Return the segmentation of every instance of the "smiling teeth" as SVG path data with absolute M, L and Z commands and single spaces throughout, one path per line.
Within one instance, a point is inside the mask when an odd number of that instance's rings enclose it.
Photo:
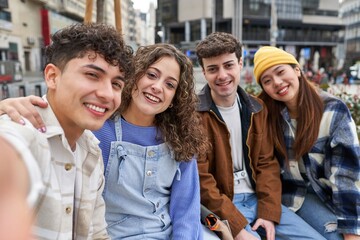
M 278 92 L 280 94 L 286 91 L 288 88 L 286 88 L 288 87 L 284 88 Z
M 153 101 L 158 102 L 159 102 L 159 99 L 151 95 L 147 94 L 145 94 L 146 97 Z
M 95 111 L 99 112 L 104 113 L 106 109 L 105 108 L 101 108 L 91 104 L 86 104 L 87 107 Z
M 223 86 L 230 84 L 229 83 L 227 80 L 226 82 L 222 82 L 218 83 L 218 85 Z

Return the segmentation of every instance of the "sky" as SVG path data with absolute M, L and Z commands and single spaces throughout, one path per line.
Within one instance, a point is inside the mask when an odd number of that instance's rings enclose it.
M 156 5 L 157 1 L 155 0 L 132 0 L 134 4 L 134 9 L 140 9 L 141 12 L 147 12 L 149 8 L 149 4 L 152 2 Z

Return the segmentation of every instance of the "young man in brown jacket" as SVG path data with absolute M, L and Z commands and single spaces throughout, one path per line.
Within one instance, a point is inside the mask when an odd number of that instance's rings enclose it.
M 204 156 L 198 159 L 201 189 L 201 203 L 221 218 L 228 220 L 235 240 L 244 239 L 248 240 L 260 239 L 258 232 L 269 240 L 280 239 L 322 239 L 320 235 L 299 217 L 281 204 L 281 193 L 280 168 L 277 160 L 274 156 L 271 137 L 267 135 L 266 126 L 267 111 L 261 100 L 247 94 L 239 85 L 242 66 L 242 52 L 241 45 L 232 34 L 216 32 L 209 35 L 197 45 L 196 49 L 199 62 L 208 83 L 204 87 L 199 94 L 200 102 L 198 110 L 201 114 L 208 138 L 211 145 L 210 151 Z

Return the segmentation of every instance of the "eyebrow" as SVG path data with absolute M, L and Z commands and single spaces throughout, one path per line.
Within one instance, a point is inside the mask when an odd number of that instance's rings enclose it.
M 234 63 L 236 61 L 232 59 L 231 60 L 221 63 L 221 65 L 225 65 L 230 63 Z M 215 67 L 219 66 L 217 64 L 214 64 L 206 66 L 206 68 Z
M 106 72 L 104 69 L 96 65 L 92 64 L 87 64 L 82 67 L 84 68 L 90 68 L 96 71 L 98 71 L 102 73 L 103 74 L 107 73 Z M 124 81 L 125 78 L 123 77 L 125 76 L 119 75 L 118 76 L 114 78 Z
M 226 64 L 231 63 L 236 61 L 233 59 L 230 60 L 225 62 L 224 61 L 223 65 Z
M 99 71 L 103 73 L 106 73 L 106 71 L 100 67 L 96 65 L 92 64 L 87 64 L 82 67 L 84 68 L 89 68 L 93 69 L 97 71 Z
M 161 73 L 161 72 L 158 68 L 151 66 L 147 69 L 153 69 L 159 73 Z M 176 81 L 178 84 L 179 80 L 171 76 L 169 76 L 170 79 Z
M 284 65 L 278 65 L 277 67 L 273 69 L 271 73 L 275 72 L 276 71 L 281 67 Z M 270 74 L 268 74 L 263 76 L 262 76 L 260 80 L 261 81 L 266 77 L 268 77 L 266 76 Z

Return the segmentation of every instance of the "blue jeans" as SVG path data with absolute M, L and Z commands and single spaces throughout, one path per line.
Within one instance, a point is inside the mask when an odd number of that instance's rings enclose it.
M 305 195 L 305 200 L 302 206 L 296 213 L 298 215 L 321 234 L 328 240 L 342 240 L 343 236 L 337 232 L 337 218 L 335 214 L 323 203 L 312 189 L 308 188 L 308 192 L 306 196 Z
M 286 207 L 282 205 L 282 213 L 279 225 L 275 225 L 276 229 L 276 239 L 282 239 L 307 240 L 327 240 L 300 217 Z M 252 193 L 246 193 L 242 194 L 235 194 L 233 202 L 238 209 L 246 218 L 250 224 L 244 229 L 261 239 L 259 235 L 266 236 L 264 229 L 261 229 L 256 232 L 251 230 L 251 224 L 257 220 L 257 198 L 256 194 Z

